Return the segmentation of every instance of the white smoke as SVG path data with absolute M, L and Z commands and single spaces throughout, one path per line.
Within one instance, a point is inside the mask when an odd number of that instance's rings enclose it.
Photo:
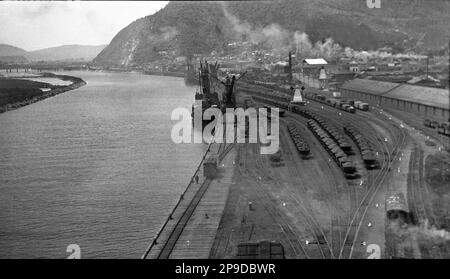
M 169 26 L 165 26 L 160 28 L 158 33 L 151 33 L 148 38 L 149 41 L 168 41 L 175 37 L 179 33 L 176 27 Z
M 296 49 L 296 55 L 298 56 L 299 53 L 303 53 L 310 52 L 312 48 L 312 45 L 310 41 L 309 37 L 306 33 L 297 31 L 294 34 L 294 42 Z
M 443 242 L 450 241 L 450 232 L 449 232 L 444 229 L 438 229 L 434 226 L 431 226 L 428 221 L 427 219 L 426 221 L 421 223 L 418 227 L 415 227 L 411 228 L 412 232 L 424 237 L 436 240 L 440 242 Z
M 244 34 L 248 41 L 254 44 L 258 44 L 266 48 L 270 49 L 276 54 L 281 54 L 284 56 L 288 51 L 295 50 L 297 55 L 314 58 L 315 57 L 319 57 L 330 58 L 342 51 L 342 47 L 335 43 L 332 38 L 328 38 L 324 42 L 319 41 L 314 44 L 310 41 L 309 37 L 306 33 L 299 31 L 292 32 L 284 29 L 277 24 L 271 24 L 264 27 L 252 27 L 248 22 L 243 22 L 233 15 L 228 11 L 224 2 L 220 2 L 225 16 L 231 25 L 231 29 L 240 37 Z
M 256 28 L 251 26 L 249 23 L 240 21 L 237 17 L 233 15 L 227 10 L 224 2 L 220 2 L 222 6 L 224 14 L 228 21 L 230 22 L 232 29 L 238 37 L 242 37 L 244 34 L 248 41 L 254 44 L 259 44 L 263 45 L 268 48 L 272 49 L 279 52 L 284 52 L 291 47 L 291 34 L 276 24 L 271 24 L 262 28 L 258 27 Z
M 440 243 L 444 243 L 450 241 L 450 232 L 444 229 L 439 229 L 429 224 L 428 220 L 422 222 L 417 226 L 410 225 L 406 227 L 402 227 L 399 223 L 395 222 L 391 223 L 390 227 L 396 235 L 405 237 L 406 236 L 412 237 L 412 239 L 419 239 L 417 240 L 424 239 L 431 240 L 434 244 Z
M 407 58 L 415 60 L 426 58 L 425 56 L 412 53 L 402 54 L 393 54 L 391 49 L 387 48 L 382 48 L 377 50 L 363 51 L 358 51 L 348 47 L 343 48 L 331 38 L 328 38 L 323 41 L 319 41 L 312 43 L 308 35 L 301 31 L 292 32 L 284 29 L 280 26 L 276 24 L 271 24 L 264 27 L 254 27 L 250 24 L 242 21 L 228 11 L 225 2 L 220 2 L 225 16 L 237 36 L 241 37 L 245 35 L 248 41 L 255 44 L 259 44 L 272 50 L 276 54 L 280 54 L 285 56 L 288 51 L 295 50 L 297 57 L 322 58 L 335 58 L 339 56 L 344 56 L 352 59 L 365 60 L 376 58 L 383 58 L 381 59 L 391 58 L 396 59 Z
M 178 35 L 178 31 L 177 31 L 176 27 L 166 26 L 168 27 L 164 27 L 160 28 L 160 30 L 162 33 L 160 36 L 166 41 L 171 39 L 177 35 Z
M 345 56 L 349 58 L 354 58 L 362 60 L 366 60 L 376 58 L 388 59 L 386 58 L 399 59 L 408 58 L 413 60 L 417 60 L 426 58 L 426 56 L 416 54 L 412 53 L 406 53 L 393 54 L 390 49 L 386 48 L 382 48 L 378 50 L 362 51 L 356 51 L 349 47 L 345 47 L 344 52 Z

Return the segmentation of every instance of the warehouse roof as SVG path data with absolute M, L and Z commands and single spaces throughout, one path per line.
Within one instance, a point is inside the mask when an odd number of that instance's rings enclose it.
M 400 84 L 395 83 L 378 81 L 365 79 L 355 79 L 346 82 L 340 87 L 347 90 L 351 90 L 360 92 L 364 92 L 376 95 L 380 95 L 384 94 L 390 90 L 394 89 L 396 87 L 400 86 Z
M 447 109 L 449 109 L 449 91 L 446 89 L 442 89 L 429 87 L 408 85 L 401 85 L 400 87 L 396 88 L 385 95 L 387 97 L 403 100 L 409 101 L 431 106 Z
M 363 79 L 356 79 L 345 82 L 340 88 L 344 89 L 366 93 L 376 95 L 380 95 L 391 98 L 396 99 L 442 108 L 449 109 L 449 102 L 450 98 L 448 89 L 443 89 L 395 83 Z
M 328 64 L 326 60 L 321 58 L 317 58 L 319 59 L 305 59 L 304 58 L 303 63 L 305 63 L 309 65 L 324 65 Z

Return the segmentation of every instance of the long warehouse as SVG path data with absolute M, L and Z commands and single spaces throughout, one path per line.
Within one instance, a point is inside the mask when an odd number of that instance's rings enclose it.
M 340 88 L 341 94 L 345 98 L 362 100 L 374 106 L 379 105 L 383 107 L 390 108 L 402 111 L 419 114 L 424 116 L 441 122 L 445 121 L 449 121 L 449 93 L 448 89 L 442 89 L 387 82 L 362 79 L 356 79 L 345 82 Z

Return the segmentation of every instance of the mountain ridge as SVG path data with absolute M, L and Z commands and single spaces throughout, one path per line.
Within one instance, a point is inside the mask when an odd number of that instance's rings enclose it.
M 221 51 L 227 43 L 247 37 L 262 41 L 261 34 L 274 35 L 270 32 L 281 32 L 282 36 L 291 35 L 297 31 L 306 33 L 312 43 L 330 38 L 343 47 L 348 47 L 358 50 L 374 50 L 388 46 L 394 52 L 403 52 L 412 51 L 420 53 L 445 49 L 448 43 L 450 19 L 450 1 L 446 2 L 438 0 L 408 0 L 382 1 L 382 9 L 370 9 L 365 5 L 365 1 L 349 0 L 279 0 L 264 2 L 170 2 L 162 9 L 155 14 L 138 19 L 119 32 L 105 49 L 93 60 L 95 64 L 124 66 L 131 65 L 142 65 L 158 59 L 160 51 L 169 51 L 181 56 L 196 54 L 207 54 L 214 50 Z
M 0 57 L 11 57 L 15 56 L 19 57 L 23 57 L 30 61 L 53 61 L 76 60 L 82 60 L 89 61 L 96 57 L 107 45 L 80 45 L 76 44 L 70 45 L 64 45 L 35 50 L 33 51 L 27 51 L 18 47 L 12 45 L 6 44 L 0 44 Z

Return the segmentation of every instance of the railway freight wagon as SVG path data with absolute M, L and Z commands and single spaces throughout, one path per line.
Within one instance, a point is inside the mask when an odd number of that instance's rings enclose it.
M 367 103 L 365 103 L 361 101 L 354 101 L 354 107 L 360 110 L 365 111 L 369 111 L 369 104 Z
M 363 111 L 369 111 L 369 104 L 358 100 L 352 100 L 342 99 L 338 97 L 329 98 L 325 96 L 321 95 L 317 93 L 309 93 L 305 95 L 309 99 L 340 109 L 351 113 L 355 113 L 357 109 Z
M 291 107 L 291 111 L 295 113 L 303 116 L 309 119 L 308 123 L 308 127 L 312 130 L 313 134 L 317 137 L 326 150 L 335 161 L 342 170 L 344 172 L 344 176 L 349 179 L 358 177 L 354 163 L 350 160 L 341 148 L 328 135 L 320 126 L 315 120 L 320 120 L 315 114 L 309 111 L 304 109 L 300 105 L 295 105 Z M 287 109 L 289 103 L 262 97 L 258 97 L 254 96 L 253 98 L 257 101 L 269 104 L 280 108 Z M 330 138 L 333 142 L 329 142 Z M 340 141 L 341 145 L 344 142 Z M 325 143 L 328 142 L 328 145 Z
M 302 159 L 306 159 L 309 158 L 310 152 L 310 148 L 308 144 L 301 136 L 301 132 L 300 129 L 293 123 L 291 122 L 287 125 L 288 131 L 298 151 L 302 158 Z
M 315 120 L 326 133 L 328 137 L 332 138 L 332 140 L 336 142 L 339 147 L 343 150 L 346 155 L 350 155 L 354 154 L 352 150 L 351 146 L 340 132 L 333 126 L 328 123 L 323 119 L 319 117 L 313 113 L 305 109 L 304 109 L 300 106 L 293 106 L 291 109 L 293 112 L 301 115 L 306 118 Z
M 334 138 L 332 139 L 326 135 L 325 130 L 319 135 L 315 133 L 325 148 L 335 160 L 344 172 L 347 178 L 353 178 L 357 176 L 355 167 L 345 156 L 336 156 L 342 154 L 336 150 L 336 153 L 331 152 L 335 146 L 341 150 L 344 155 L 353 154 L 351 147 L 337 132 L 329 128 L 328 124 L 322 120 L 316 115 L 303 107 L 298 105 L 292 105 L 290 108 L 291 111 L 308 119 L 316 121 L 320 120 L 326 129 L 330 129 L 330 136 Z M 373 169 L 379 166 L 367 141 L 364 140 L 361 135 L 356 135 L 357 145 L 361 152 L 364 163 L 367 169 Z M 287 108 L 288 104 L 285 102 L 278 101 L 267 98 L 259 97 L 254 97 L 254 99 L 261 102 L 266 103 L 282 108 Z M 343 152 L 342 146 L 347 152 Z M 327 138 L 331 139 L 331 143 Z M 338 143 L 334 142 L 335 139 Z
M 328 134 L 338 145 L 347 155 L 352 155 L 353 153 L 351 146 L 345 139 L 341 133 L 339 133 L 335 127 L 330 125 L 324 120 L 318 117 L 314 117 L 314 121 L 315 119 L 319 124 Z
M 427 119 L 425 119 L 424 122 L 424 126 L 434 129 L 438 128 L 437 129 L 438 134 L 439 134 L 450 137 L 450 123 L 446 122 L 442 123 L 439 123 L 439 122 Z
M 344 100 L 332 98 L 328 98 L 322 95 L 315 93 L 309 93 L 305 94 L 306 99 L 307 98 L 321 103 L 350 113 L 354 113 L 356 112 L 350 100 Z
M 343 172 L 345 177 L 351 179 L 356 178 L 358 175 L 356 171 L 356 168 L 354 164 L 347 156 L 337 144 L 330 138 L 325 130 L 321 128 L 319 124 L 315 120 L 311 119 L 307 122 L 309 128 L 319 141 L 325 149 L 338 165 Z
M 450 137 L 450 123 L 441 123 L 438 127 L 438 134 L 444 135 L 445 136 Z
M 344 127 L 344 132 L 354 141 L 358 148 L 361 154 L 363 161 L 367 170 L 377 168 L 379 164 L 378 163 L 375 156 L 372 148 L 368 141 L 352 126 L 348 124 L 347 123 Z

